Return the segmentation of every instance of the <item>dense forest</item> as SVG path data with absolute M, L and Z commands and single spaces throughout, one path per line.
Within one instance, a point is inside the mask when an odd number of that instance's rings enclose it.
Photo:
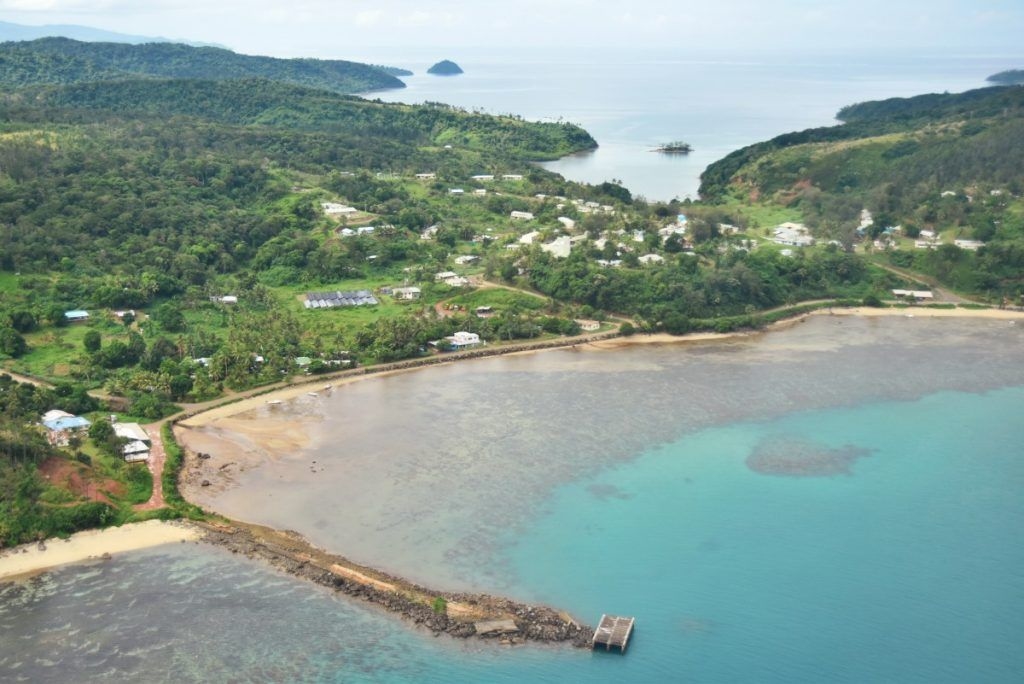
M 344 93 L 405 87 L 393 72 L 374 66 L 341 60 L 289 59 L 242 55 L 223 48 L 191 46 L 179 43 L 151 43 L 139 44 L 82 42 L 65 38 L 41 38 L 33 41 L 0 43 L 0 84 L 7 88 L 43 84 L 66 84 L 142 78 L 159 78 L 232 79 L 259 78 Z

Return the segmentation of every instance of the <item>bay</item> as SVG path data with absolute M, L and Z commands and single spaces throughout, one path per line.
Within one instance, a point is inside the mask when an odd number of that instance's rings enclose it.
M 441 49 L 363 49 L 355 59 L 407 67 L 415 74 L 404 78 L 407 89 L 376 92 L 367 96 L 391 102 L 419 103 L 430 101 L 498 114 L 515 114 L 531 120 L 572 122 L 580 124 L 598 140 L 599 149 L 542 165 L 572 180 L 593 183 L 618 180 L 634 193 L 650 200 L 696 199 L 700 174 L 707 166 L 739 148 L 792 131 L 835 124 L 839 108 L 857 102 L 938 92 L 957 92 L 986 86 L 985 77 L 1024 62 L 1024 53 L 1014 55 L 904 54 L 896 48 L 853 55 L 810 55 L 745 53 L 742 46 L 732 46 L 718 54 L 693 53 L 681 38 L 678 44 L 651 46 L 628 51 L 537 47 L 522 50 L 462 48 L 456 56 Z M 445 55 L 459 63 L 466 73 L 453 78 L 428 75 L 426 69 Z M 689 155 L 666 155 L 650 151 L 658 145 L 675 140 L 687 141 L 695 148 Z

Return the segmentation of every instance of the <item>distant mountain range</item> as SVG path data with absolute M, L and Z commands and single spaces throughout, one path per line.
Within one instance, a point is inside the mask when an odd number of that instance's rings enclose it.
M 20 41 L 33 40 L 45 37 L 64 37 L 87 42 L 106 42 L 136 44 L 149 43 L 180 43 L 193 46 L 216 47 L 225 47 L 221 45 L 171 39 L 162 37 L 140 36 L 120 33 L 86 26 L 57 24 L 36 26 L 0 21 L 0 41 Z

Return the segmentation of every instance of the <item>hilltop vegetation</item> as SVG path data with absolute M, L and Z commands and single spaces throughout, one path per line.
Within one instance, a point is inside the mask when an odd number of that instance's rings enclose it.
M 843 125 L 789 134 L 739 150 L 708 168 L 702 178 L 701 196 L 723 204 L 739 201 L 786 207 L 798 213 L 822 235 L 851 246 L 859 242 L 860 213 L 865 208 L 875 217 L 866 237 L 876 239 L 884 229 L 899 227 L 898 235 L 911 240 L 899 254 L 884 251 L 887 261 L 929 274 L 954 287 L 994 298 L 1016 301 L 1021 294 L 1024 269 L 1024 210 L 1019 197 L 1024 189 L 1024 88 L 994 88 L 953 95 L 927 95 L 851 105 L 838 112 Z M 939 249 L 913 249 L 922 230 L 947 236 L 947 244 L 958 238 L 988 243 L 978 251 L 966 251 L 949 244 Z
M 243 79 L 259 78 L 343 93 L 350 93 L 404 87 L 404 83 L 381 68 L 343 60 L 287 59 L 242 55 L 223 48 L 190 46 L 178 43 L 153 43 L 139 44 L 82 42 L 65 38 L 43 38 L 32 41 L 0 43 L 0 82 L 7 88 L 46 84 L 64 84 L 145 78 Z
M 1019 85 L 1024 84 L 1024 70 L 1007 70 L 990 76 L 985 80 L 1000 85 Z

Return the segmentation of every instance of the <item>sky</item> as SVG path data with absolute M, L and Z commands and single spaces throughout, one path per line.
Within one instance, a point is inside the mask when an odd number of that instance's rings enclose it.
M 861 53 L 868 51 L 935 54 L 1020 55 L 1024 34 L 1024 0 L 547 0 L 0 0 L 0 20 L 23 24 L 77 24 L 131 34 L 215 43 L 249 54 L 343 58 L 365 52 L 367 47 L 448 48 L 454 58 L 459 48 L 488 47 L 508 49 L 557 46 L 609 49 L 667 46 L 706 52 Z

